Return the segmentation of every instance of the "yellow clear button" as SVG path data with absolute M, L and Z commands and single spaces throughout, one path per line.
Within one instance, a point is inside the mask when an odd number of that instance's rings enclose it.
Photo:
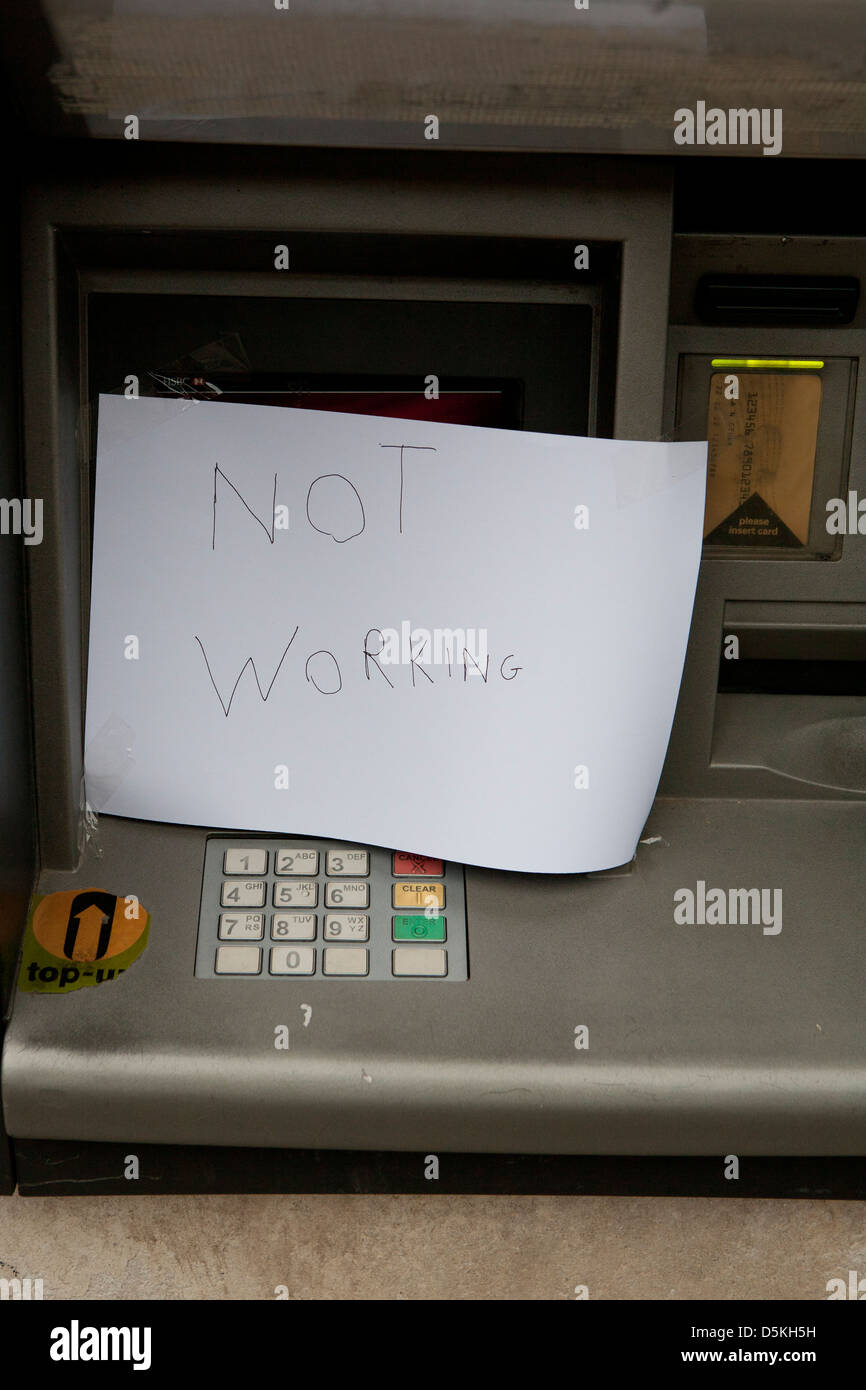
M 406 907 L 439 909 L 444 907 L 445 900 L 444 893 L 444 885 L 440 883 L 421 883 L 415 881 L 397 883 L 393 884 L 393 908 L 402 908 Z

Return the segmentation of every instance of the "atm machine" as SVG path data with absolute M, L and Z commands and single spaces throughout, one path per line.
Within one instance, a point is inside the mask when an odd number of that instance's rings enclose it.
M 180 118 L 157 93 L 131 139 L 116 89 L 73 100 L 82 29 L 66 32 L 50 4 L 18 67 L 17 107 L 29 130 L 20 176 L 21 237 L 11 288 L 20 303 L 21 495 L 45 502 L 42 543 L 0 552 L 11 571 L 11 664 L 3 669 L 5 822 L 18 827 L 3 900 L 8 992 L 0 1085 L 19 1191 L 32 1195 L 81 1191 L 656 1191 L 862 1195 L 866 1190 L 866 959 L 862 939 L 866 859 L 866 235 L 852 220 L 865 142 L 851 110 L 837 128 L 817 130 L 783 58 L 765 105 L 791 115 L 780 154 L 676 141 L 675 109 L 699 104 L 691 66 L 721 56 L 712 102 L 736 106 L 736 26 L 710 5 L 631 6 L 637 50 L 666 87 L 621 126 L 499 120 L 493 107 L 427 141 L 424 110 L 380 120 L 225 112 Z M 441 382 L 433 419 L 503 428 L 630 439 L 708 439 L 709 473 L 703 556 L 676 719 L 654 807 L 632 862 L 586 875 L 524 875 L 430 860 L 424 846 L 329 843 L 288 824 L 280 835 L 89 816 L 82 805 L 83 728 L 98 397 L 138 383 L 142 393 L 405 416 L 435 409 L 423 394 L 431 370 Z M 109 970 L 113 905 L 134 893 L 150 912 L 147 949 L 97 988 L 68 988 L 72 907 L 46 958 L 32 954 L 34 909 L 51 894 L 104 916 L 99 958 Z M 811 60 L 829 83 L 846 53 L 845 7 L 829 6 L 825 48 Z M 348 888 L 366 927 L 355 946 L 335 946 L 326 914 Z M 443 921 L 419 941 L 406 934 L 420 885 L 440 895 Z M 586 52 L 616 52 L 613 81 L 628 93 L 629 55 L 597 24 Z M 126 12 L 145 25 L 147 5 L 100 19 L 122 47 Z M 688 76 L 681 99 L 661 58 L 675 52 Z M 27 840 L 32 746 L 38 850 Z M 521 14 L 507 14 L 498 37 L 505 53 Z M 289 247 L 290 271 L 274 270 L 275 244 Z M 224 925 L 233 912 L 246 922 L 241 944 Z M 813 41 L 805 12 L 789 43 Z M 314 894 L 300 928 L 298 883 Z M 283 1024 L 292 1046 L 273 1046 Z

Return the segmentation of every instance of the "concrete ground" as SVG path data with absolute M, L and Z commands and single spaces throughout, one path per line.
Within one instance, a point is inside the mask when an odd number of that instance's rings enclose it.
M 866 1203 L 851 1202 L 689 1198 L 321 1196 L 166 1196 L 158 1197 L 0 1198 L 0 1278 L 43 1278 L 45 1299 L 272 1299 L 281 1284 L 292 1299 L 463 1300 L 572 1299 L 581 1284 L 595 1300 L 826 1299 L 828 1279 L 866 1276 Z

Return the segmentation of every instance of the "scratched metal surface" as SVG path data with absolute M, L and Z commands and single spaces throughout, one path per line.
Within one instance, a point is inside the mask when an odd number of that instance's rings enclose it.
M 236 0 L 123 0 L 109 12 L 95 0 L 49 0 L 41 6 L 54 51 L 46 69 L 55 115 L 78 116 L 93 135 L 116 136 L 124 112 L 142 115 L 142 138 L 359 145 L 424 145 L 422 126 L 426 113 L 439 115 L 442 145 L 573 149 L 591 152 L 676 153 L 671 126 L 675 109 L 704 98 L 710 105 L 785 109 L 785 154 L 862 154 L 866 149 L 866 74 L 864 70 L 862 5 L 853 0 L 700 0 L 595 0 L 583 11 L 561 0 L 363 0 L 294 0 L 286 11 Z

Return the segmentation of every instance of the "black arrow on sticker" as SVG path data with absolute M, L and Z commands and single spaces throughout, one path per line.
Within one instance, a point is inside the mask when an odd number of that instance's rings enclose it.
M 116 896 L 99 890 L 91 890 L 76 895 L 70 907 L 69 920 L 64 942 L 64 954 L 72 960 L 79 929 L 86 916 L 93 921 L 94 909 L 99 911 L 101 919 L 95 959 L 101 959 L 106 953 L 109 946 L 112 926 L 117 900 Z

